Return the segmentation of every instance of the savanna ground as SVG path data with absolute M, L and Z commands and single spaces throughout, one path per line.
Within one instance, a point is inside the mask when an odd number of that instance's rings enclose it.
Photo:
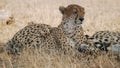
M 85 15 L 85 20 L 82 26 L 83 26 L 84 30 L 85 30 L 85 34 L 91 35 L 96 31 L 105 30 L 116 31 L 120 31 L 120 0 L 59 0 L 61 1 L 57 0 L 0 0 L 0 40 L 1 46 L 5 44 L 8 40 L 10 40 L 17 31 L 21 29 L 25 26 L 29 24 L 30 22 L 39 23 L 43 23 L 48 24 L 52 26 L 56 26 L 61 22 L 61 18 L 62 16 L 58 9 L 60 5 L 61 6 L 66 6 L 70 4 L 77 4 L 83 6 L 85 9 L 86 14 Z M 17 63 L 13 65 L 13 61 L 11 59 L 7 54 L 3 53 L 0 54 L 0 61 L 3 61 L 1 62 L 0 63 L 1 67 L 0 68 L 107 68 L 120 68 L 120 60 L 119 62 L 113 59 L 109 59 L 106 54 L 98 57 L 98 58 L 94 60 L 89 63 L 83 62 L 85 61 L 80 61 L 74 60 L 74 59 L 67 56 L 63 58 L 62 58 L 55 54 L 51 55 L 46 54 L 43 52 L 40 54 L 35 54 L 35 56 L 31 54 L 29 54 L 25 52 L 24 55 L 20 56 L 21 57 L 17 60 L 16 61 Z M 19 62 L 17 61 L 22 60 Z M 7 65 L 8 67 L 5 66 Z M 53 51 L 52 53 L 54 53 Z

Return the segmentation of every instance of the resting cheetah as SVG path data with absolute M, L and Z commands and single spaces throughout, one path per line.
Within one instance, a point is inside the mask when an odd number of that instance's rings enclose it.
M 60 7 L 59 9 L 63 16 L 62 19 L 62 21 L 58 27 L 50 27 L 49 25 L 41 24 L 32 24 L 27 26 L 21 30 L 17 32 L 14 36 L 7 44 L 8 45 L 7 48 L 8 53 L 17 54 L 21 53 L 21 52 L 24 48 L 24 47 L 28 46 L 27 47 L 35 46 L 33 47 L 38 47 L 42 48 L 42 47 L 50 49 L 54 49 L 58 51 L 64 52 L 65 53 L 69 53 L 69 51 L 73 51 L 75 47 L 77 49 L 80 44 L 84 42 L 85 40 L 86 42 L 86 37 L 84 36 L 84 32 L 82 27 L 81 25 L 84 19 L 84 13 L 85 15 L 84 9 L 83 7 L 76 5 L 68 5 L 68 7 L 64 8 L 66 7 Z
M 120 53 L 120 33 L 118 32 L 102 31 L 99 31 L 97 32 L 90 37 L 87 36 L 87 45 L 84 44 L 82 48 L 80 49 L 84 50 L 85 48 L 89 48 L 94 51 L 100 49 L 98 50 L 109 52 L 107 51 L 111 51 L 111 50 L 115 53 Z
M 82 42 L 86 41 L 86 37 L 84 35 L 84 31 L 81 25 L 83 23 L 85 11 L 83 7 L 73 4 L 69 5 L 66 7 L 62 7 L 64 6 L 59 7 L 59 9 L 63 16 L 62 21 L 60 25 L 59 24 L 57 29 L 59 30 L 54 30 L 54 27 L 52 32 L 56 39 L 60 39 L 61 41 L 61 43 L 65 44 L 64 43 L 68 44 L 76 49 L 82 44 L 80 43 L 84 43 Z M 61 37 L 60 33 L 61 34 L 63 34 L 61 35 L 65 37 Z

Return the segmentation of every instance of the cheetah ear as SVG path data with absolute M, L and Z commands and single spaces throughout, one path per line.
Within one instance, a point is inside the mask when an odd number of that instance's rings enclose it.
M 64 13 L 66 9 L 64 6 L 60 6 L 59 9 L 62 14 L 64 14 Z
M 74 13 L 77 13 L 78 11 L 77 7 L 76 9 L 75 7 L 73 10 Z

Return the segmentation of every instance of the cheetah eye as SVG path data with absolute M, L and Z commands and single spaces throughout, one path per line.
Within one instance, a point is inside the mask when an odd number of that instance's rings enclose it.
M 74 14 L 77 14 L 77 8 L 74 8 L 73 11 Z
M 77 14 L 77 11 L 75 11 L 74 14 Z

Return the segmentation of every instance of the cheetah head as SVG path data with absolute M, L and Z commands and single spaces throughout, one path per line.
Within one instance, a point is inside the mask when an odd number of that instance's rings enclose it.
M 66 24 L 66 22 L 69 23 L 67 22 L 72 22 L 73 25 L 74 23 L 77 24 L 82 24 L 82 23 L 84 19 L 85 12 L 84 8 L 80 6 L 75 4 L 71 4 L 71 5 L 66 6 L 68 7 L 60 6 L 59 9 L 63 16 L 62 19 L 63 22 L 64 20 Z

